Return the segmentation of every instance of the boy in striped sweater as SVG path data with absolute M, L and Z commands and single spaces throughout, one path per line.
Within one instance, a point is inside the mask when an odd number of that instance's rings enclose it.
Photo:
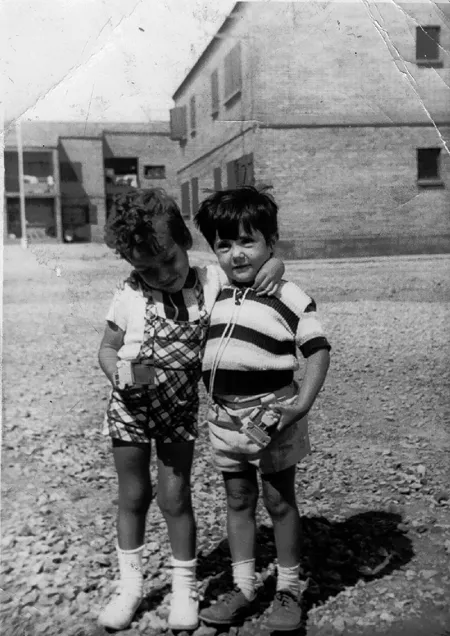
M 263 499 L 273 524 L 278 563 L 277 590 L 267 627 L 272 630 L 291 631 L 301 627 L 299 568 L 301 537 L 300 521 L 295 494 L 295 467 L 310 451 L 306 418 L 324 382 L 328 370 L 330 346 L 317 316 L 315 301 L 292 282 L 283 281 L 272 297 L 257 296 L 250 288 L 259 269 L 272 255 L 278 237 L 277 206 L 271 196 L 250 186 L 214 193 L 202 203 L 195 218 L 196 224 L 214 251 L 229 282 L 222 290 L 213 308 L 203 361 L 203 378 L 209 394 L 208 424 L 210 440 L 216 465 L 223 473 L 227 499 L 227 528 L 232 561 L 234 589 L 215 604 L 203 610 L 199 617 L 208 625 L 236 625 L 255 610 L 255 514 L 258 495 L 257 471 L 261 476 Z M 294 381 L 294 371 L 298 370 L 297 347 L 307 361 L 301 386 Z

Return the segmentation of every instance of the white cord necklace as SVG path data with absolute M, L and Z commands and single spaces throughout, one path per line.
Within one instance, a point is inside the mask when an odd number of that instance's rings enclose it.
M 209 385 L 208 400 L 209 405 L 211 406 L 213 402 L 213 390 L 216 373 L 224 352 L 229 342 L 238 318 L 242 306 L 247 294 L 250 290 L 250 288 L 246 288 L 241 298 L 237 298 L 238 293 L 242 290 L 234 289 L 233 296 L 233 310 L 222 334 L 212 365 Z

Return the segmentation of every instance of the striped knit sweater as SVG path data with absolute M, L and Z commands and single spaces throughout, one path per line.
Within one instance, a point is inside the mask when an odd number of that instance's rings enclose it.
M 297 345 L 305 359 L 318 349 L 331 349 L 316 314 L 315 301 L 292 282 L 282 282 L 276 295 L 269 297 L 257 296 L 253 290 L 226 285 L 220 293 L 212 311 L 207 341 L 203 361 L 203 379 L 208 391 L 212 374 L 213 376 L 213 394 L 218 395 L 256 395 L 277 390 L 292 383 L 295 370 L 299 367 L 296 351 Z

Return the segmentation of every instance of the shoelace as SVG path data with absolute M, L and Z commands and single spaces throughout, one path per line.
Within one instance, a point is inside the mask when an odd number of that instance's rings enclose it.
M 226 592 L 222 598 L 223 601 L 228 601 L 233 599 L 237 594 L 242 593 L 240 589 L 236 584 L 231 591 Z
M 290 592 L 282 590 L 276 593 L 276 597 L 279 601 L 282 607 L 284 607 L 291 604 L 292 602 L 296 602 L 295 599 L 294 595 Z

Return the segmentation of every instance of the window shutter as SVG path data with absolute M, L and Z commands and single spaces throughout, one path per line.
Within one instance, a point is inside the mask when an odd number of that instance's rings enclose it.
M 430 60 L 434 61 L 439 59 L 439 45 L 440 27 L 425 26 L 425 27 L 416 27 L 416 59 L 421 60 Z
M 225 84 L 224 88 L 225 92 L 225 99 L 231 95 L 232 91 L 232 71 L 231 56 L 231 52 L 227 54 L 224 60 L 224 74 Z
M 241 62 L 241 44 L 239 43 L 233 48 L 232 53 L 232 92 L 234 93 L 241 90 L 242 85 Z
M 221 168 L 219 167 L 214 169 L 213 173 L 214 185 L 214 189 L 219 192 L 222 188 Z
M 236 169 L 237 165 L 235 160 L 234 160 L 227 163 L 227 186 L 230 190 L 237 187 L 237 180 Z
M 229 162 L 234 164 L 234 173 L 235 185 L 231 187 L 239 187 L 249 185 L 254 185 L 254 173 L 253 152 L 243 156 L 233 162 Z M 231 166 L 230 169 L 231 172 Z
M 190 125 L 191 133 L 195 133 L 196 129 L 196 100 L 195 96 L 192 96 L 190 100 Z
M 219 109 L 219 88 L 218 71 L 217 69 L 212 72 L 211 77 L 211 90 L 212 112 L 213 115 L 218 113 Z
M 182 211 L 182 216 L 186 218 L 190 218 L 190 187 L 189 182 L 184 182 L 181 186 L 181 196 L 182 206 L 181 213 Z
M 195 177 L 191 179 L 191 184 L 192 206 L 192 216 L 196 214 L 198 210 L 199 204 L 199 189 L 198 178 Z
M 241 52 L 241 44 L 237 43 L 225 58 L 224 62 L 225 82 L 225 99 L 229 98 L 242 89 Z
M 179 141 L 185 140 L 187 137 L 187 110 L 185 105 L 181 107 L 176 107 L 170 110 L 170 137 L 172 140 Z

